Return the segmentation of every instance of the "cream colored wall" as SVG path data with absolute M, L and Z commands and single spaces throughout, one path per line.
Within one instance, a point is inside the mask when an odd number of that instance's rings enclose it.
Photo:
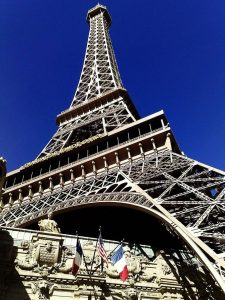
M 87 300 L 94 299 L 94 289 L 97 299 L 117 300 L 124 299 L 138 300 L 145 299 L 183 300 L 183 288 L 175 274 L 179 274 L 176 264 L 165 260 L 165 251 L 157 252 L 157 257 L 151 261 L 142 255 L 136 255 L 127 247 L 125 247 L 125 252 L 129 273 L 129 279 L 123 284 L 114 268 L 110 263 L 108 267 L 104 266 L 103 272 L 97 267 L 100 262 L 100 257 L 96 254 L 93 264 L 93 269 L 97 268 L 90 279 L 86 269 L 90 270 L 92 260 L 96 241 L 87 239 L 81 239 L 82 246 L 87 264 L 87 269 L 83 262 L 76 278 L 71 273 L 71 268 L 74 255 L 74 247 L 64 245 L 69 238 L 60 234 L 55 234 L 47 232 L 35 232 L 13 229 L 10 233 L 14 236 L 14 240 L 6 229 L 0 231 L 1 242 L 0 251 L 0 299 L 9 300 L 23 300 L 27 299 L 38 300 L 45 300 L 49 299 L 54 300 L 85 299 Z M 191 288 L 192 294 L 197 296 L 194 282 L 189 282 L 189 288 Z M 23 236 L 24 240 L 20 241 L 16 240 L 15 237 Z M 105 244 L 106 249 L 113 248 L 106 243 Z M 201 267 L 199 267 L 199 272 L 202 272 Z

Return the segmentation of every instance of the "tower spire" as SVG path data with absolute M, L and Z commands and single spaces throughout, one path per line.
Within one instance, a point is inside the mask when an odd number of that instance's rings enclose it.
M 72 102 L 71 107 L 75 105 L 91 99 L 112 90 L 123 87 L 115 57 L 109 33 L 109 28 L 111 24 L 111 18 L 105 6 L 98 4 L 87 12 L 87 22 L 89 23 L 90 27 L 85 57 L 83 67 L 78 85 Z
M 123 87 L 120 77 L 109 34 L 109 28 L 111 24 L 111 18 L 105 6 L 98 4 L 87 12 L 87 21 L 90 27 L 86 52 L 80 79 L 72 102 L 70 108 L 64 111 L 57 116 L 57 123 L 59 127 L 57 131 L 52 138 L 39 155 L 38 158 L 45 156 L 77 143 L 86 141 L 97 134 L 106 134 L 110 131 L 132 122 L 139 118 L 139 116 L 127 92 Z

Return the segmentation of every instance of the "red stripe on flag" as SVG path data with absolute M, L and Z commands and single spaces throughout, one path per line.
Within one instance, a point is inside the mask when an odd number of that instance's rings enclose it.
M 106 252 L 104 248 L 104 245 L 101 234 L 100 232 L 97 245 L 98 252 L 100 256 L 107 265 L 108 265 L 107 253 Z
M 128 279 L 128 270 L 127 266 L 124 266 L 124 267 L 123 271 L 119 273 L 120 277 L 123 282 L 126 281 L 127 277 Z

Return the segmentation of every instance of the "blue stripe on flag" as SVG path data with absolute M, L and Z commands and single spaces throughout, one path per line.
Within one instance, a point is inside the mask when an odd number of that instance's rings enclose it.
M 113 264 L 113 265 L 120 260 L 123 256 L 124 252 L 122 246 L 120 246 L 116 252 L 112 255 L 111 260 Z
M 81 258 L 83 253 L 82 249 L 79 239 L 78 238 L 76 246 L 76 250 L 79 254 Z

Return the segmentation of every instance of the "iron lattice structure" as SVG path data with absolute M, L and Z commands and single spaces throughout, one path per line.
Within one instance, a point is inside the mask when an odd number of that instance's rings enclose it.
M 180 236 L 207 268 L 224 292 L 225 252 L 225 223 L 224 219 L 225 203 L 225 173 L 221 171 L 191 159 L 182 154 L 178 146 L 165 116 L 162 111 L 140 120 L 138 114 L 121 82 L 108 31 L 111 20 L 105 6 L 98 5 L 89 12 L 87 18 L 90 25 L 90 30 L 84 64 L 77 90 L 70 108 L 60 114 L 57 118 L 59 129 L 41 153 L 37 159 L 15 171 L 8 174 L 4 193 L 1 202 L 0 225 L 16 227 L 25 226 L 30 223 L 38 220 L 50 210 L 58 212 L 79 208 L 90 205 L 101 205 L 101 202 L 135 208 L 153 215 L 165 223 L 169 230 Z
M 42 157 L 50 153 L 60 150 L 72 143 L 82 140 L 87 136 L 94 132 L 106 132 L 122 126 L 127 123 L 134 121 L 137 117 L 137 111 L 132 113 L 125 103 L 124 97 L 117 93 L 113 93 L 113 91 L 124 91 L 113 49 L 108 30 L 111 23 L 111 19 L 105 7 L 99 5 L 88 12 L 87 18 L 90 28 L 85 57 L 83 67 L 78 85 L 73 100 L 65 118 L 61 115 L 58 119 L 59 129 L 38 157 Z M 95 102 L 96 98 L 101 98 L 105 95 L 108 98 L 113 97 L 113 101 L 111 100 L 101 104 L 94 108 L 83 109 L 83 113 L 73 114 L 78 109 L 82 110 L 86 105 Z
M 123 87 L 116 61 L 108 30 L 111 23 L 111 19 L 106 9 L 99 6 L 98 14 L 96 14 L 96 8 L 88 12 L 87 19 L 90 25 L 90 29 L 84 63 L 77 89 L 73 100 L 71 106 L 79 104 L 90 99 L 101 95 L 114 89 Z

